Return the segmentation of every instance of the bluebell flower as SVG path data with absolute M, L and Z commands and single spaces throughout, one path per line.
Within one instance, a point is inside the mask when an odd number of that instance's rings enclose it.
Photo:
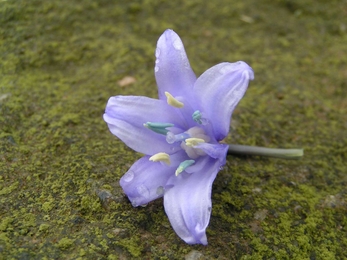
M 111 132 L 120 139 L 129 147 L 145 156 L 135 162 L 120 180 L 120 184 L 134 207 L 145 205 L 158 198 L 164 197 L 164 203 L 165 211 L 173 228 L 179 237 L 189 244 L 200 244 L 207 245 L 206 229 L 208 225 L 212 209 L 211 196 L 212 184 L 217 174 L 226 161 L 228 145 L 220 143 L 227 135 L 229 130 L 231 114 L 247 89 L 249 82 L 254 77 L 252 69 L 244 62 L 240 61 L 233 63 L 224 62 L 210 68 L 197 78 L 192 70 L 180 37 L 173 30 L 166 30 L 157 41 L 156 58 L 154 71 L 158 87 L 159 100 L 141 96 L 115 96 L 110 98 L 107 104 L 104 118 Z

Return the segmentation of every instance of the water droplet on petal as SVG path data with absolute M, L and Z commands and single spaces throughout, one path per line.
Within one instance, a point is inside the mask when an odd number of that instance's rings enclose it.
M 155 72 L 158 72 L 159 71 L 159 67 L 157 66 L 155 66 Z
M 173 46 L 175 49 L 180 50 L 184 48 L 182 41 L 178 38 L 179 39 L 177 39 L 173 42 Z
M 160 55 L 160 50 L 161 49 L 157 48 L 155 54 L 155 55 L 157 59 Z
M 249 80 L 253 80 L 254 78 L 254 74 L 252 70 L 245 70 L 242 74 L 243 77 Z
M 156 191 L 156 194 L 160 196 L 163 195 L 165 190 L 163 186 L 159 186 Z
M 133 180 L 134 176 L 134 172 L 131 170 L 127 171 L 123 176 L 122 179 L 126 182 L 131 182 Z
M 231 63 L 227 65 L 224 66 L 219 70 L 221 74 L 225 74 L 235 71 L 235 70 L 238 66 L 239 65 L 237 61 L 236 63 Z
M 159 63 L 159 59 L 156 59 L 155 63 L 158 64 Z
M 221 165 L 219 168 L 220 171 L 224 169 L 223 165 L 222 167 Z
M 145 198 L 148 198 L 150 193 L 149 192 L 148 188 L 144 185 L 142 183 L 141 185 L 137 187 L 137 190 L 140 195 Z
M 134 199 L 132 199 L 131 202 L 132 206 L 135 207 L 139 206 L 138 201 L 136 198 Z
M 176 139 L 175 135 L 171 132 L 167 132 L 166 136 L 166 140 L 169 144 L 173 144 L 176 140 Z

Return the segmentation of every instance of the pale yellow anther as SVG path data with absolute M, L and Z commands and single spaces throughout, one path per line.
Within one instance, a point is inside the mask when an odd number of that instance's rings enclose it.
M 195 146 L 201 143 L 205 143 L 205 140 L 204 139 L 196 138 L 189 138 L 185 140 L 186 145 L 190 147 Z
M 172 164 L 171 163 L 170 160 L 170 156 L 168 154 L 161 152 L 162 153 L 158 153 L 150 157 L 149 160 L 155 162 L 161 161 L 167 164 L 168 165 Z
M 181 108 L 185 105 L 184 104 L 173 97 L 169 92 L 165 92 L 165 94 L 167 98 L 167 103 L 172 106 L 177 108 Z

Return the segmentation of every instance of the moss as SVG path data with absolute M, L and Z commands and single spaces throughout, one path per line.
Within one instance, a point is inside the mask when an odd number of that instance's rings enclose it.
M 18 188 L 19 183 L 17 182 L 12 183 L 10 186 L 6 187 L 3 187 L 0 191 L 0 195 L 5 195 L 9 194 Z
M 107 259 L 110 260 L 117 260 L 118 259 L 117 255 L 111 254 L 109 255 L 108 255 Z
M 39 228 L 40 233 L 41 232 L 45 232 L 49 230 L 48 229 L 50 228 L 50 225 L 48 224 L 41 224 Z
M 11 223 L 15 220 L 11 217 L 5 217 L 1 220 L 0 229 L 1 231 L 5 231 L 8 227 L 11 227 Z
M 346 75 L 347 57 L 345 16 L 340 1 L 287 1 L 249 0 L 230 4 L 227 0 L 213 1 L 159 1 L 147 0 L 110 2 L 106 1 L 2 1 L 0 7 L 0 66 L 0 231 L 0 255 L 7 259 L 123 259 L 127 258 L 162 259 L 182 259 L 194 249 L 209 259 L 346 259 L 347 238 L 345 231 L 347 223 L 346 166 L 347 150 L 346 123 Z M 299 161 L 287 161 L 254 157 L 227 157 L 227 164 L 219 174 L 213 187 L 213 210 L 208 232 L 209 246 L 190 246 L 181 241 L 173 231 L 163 209 L 162 199 L 151 203 L 145 208 L 133 208 L 125 197 L 118 182 L 123 173 L 140 157 L 111 135 L 102 119 L 103 111 L 108 98 L 113 95 L 142 95 L 157 97 L 153 74 L 154 50 L 157 39 L 166 28 L 172 28 L 178 32 L 184 41 L 191 64 L 197 75 L 218 62 L 244 60 L 255 70 L 255 80 L 234 112 L 230 135 L 226 142 L 273 147 L 305 147 L 305 157 Z M 122 87 L 116 83 L 127 75 L 137 79 L 134 84 Z
M 141 256 L 142 248 L 138 239 L 139 238 L 134 238 L 130 239 L 125 239 L 118 242 L 116 243 L 119 245 L 123 246 L 131 255 L 131 256 L 135 257 L 139 257 Z
M 42 210 L 46 212 L 48 212 L 53 209 L 54 205 L 54 201 L 46 201 L 48 202 L 44 202 L 42 205 Z
M 72 246 L 74 242 L 74 240 L 72 239 L 66 238 L 62 238 L 57 244 L 57 245 L 60 249 L 65 250 Z

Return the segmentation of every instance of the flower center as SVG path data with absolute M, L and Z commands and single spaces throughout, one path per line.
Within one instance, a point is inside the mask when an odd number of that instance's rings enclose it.
M 205 156 L 206 154 L 203 150 L 196 147 L 201 143 L 206 143 L 210 141 L 210 137 L 207 135 L 202 127 L 196 126 L 193 127 L 184 132 L 178 133 L 173 132 L 168 129 L 174 127 L 174 124 L 169 123 L 151 122 L 147 122 L 143 124 L 147 128 L 155 132 L 166 136 L 166 140 L 168 144 L 172 144 L 180 142 L 180 146 L 186 153 L 191 160 L 186 160 L 180 163 L 175 173 L 177 176 L 187 168 L 194 164 L 196 159 L 201 156 Z M 158 153 L 149 158 L 150 161 L 157 162 L 163 162 L 170 166 L 170 156 L 165 153 Z M 169 93 L 165 92 L 167 98 L 167 102 L 169 105 L 179 109 L 184 107 L 184 104 L 176 99 Z M 198 124 L 202 125 L 206 125 L 207 121 L 199 110 L 196 110 L 192 115 L 193 120 Z
M 206 153 L 200 149 L 195 147 L 201 143 L 206 143 L 210 141 L 210 136 L 206 135 L 203 129 L 199 127 L 193 127 L 186 131 L 182 133 L 176 134 L 166 129 L 166 128 L 175 126 L 173 124 L 167 123 L 156 123 L 148 122 L 143 125 L 147 128 L 159 134 L 166 135 L 166 140 L 169 144 L 173 144 L 180 141 L 180 147 L 187 153 L 188 157 L 192 159 L 196 159 L 200 156 L 206 155 Z M 166 156 L 164 160 L 163 153 L 158 153 L 156 157 L 152 156 L 152 161 L 162 161 L 168 164 L 169 160 Z
M 200 156 L 203 156 L 207 154 L 199 148 L 193 148 L 196 146 L 200 143 L 210 142 L 210 138 L 209 136 L 205 134 L 204 130 L 201 128 L 196 126 L 191 128 L 187 131 L 186 132 L 175 135 L 171 132 L 169 131 L 166 135 L 166 139 L 169 144 L 171 144 L 175 142 L 181 142 L 180 147 L 187 153 L 188 157 L 192 159 L 196 159 Z

